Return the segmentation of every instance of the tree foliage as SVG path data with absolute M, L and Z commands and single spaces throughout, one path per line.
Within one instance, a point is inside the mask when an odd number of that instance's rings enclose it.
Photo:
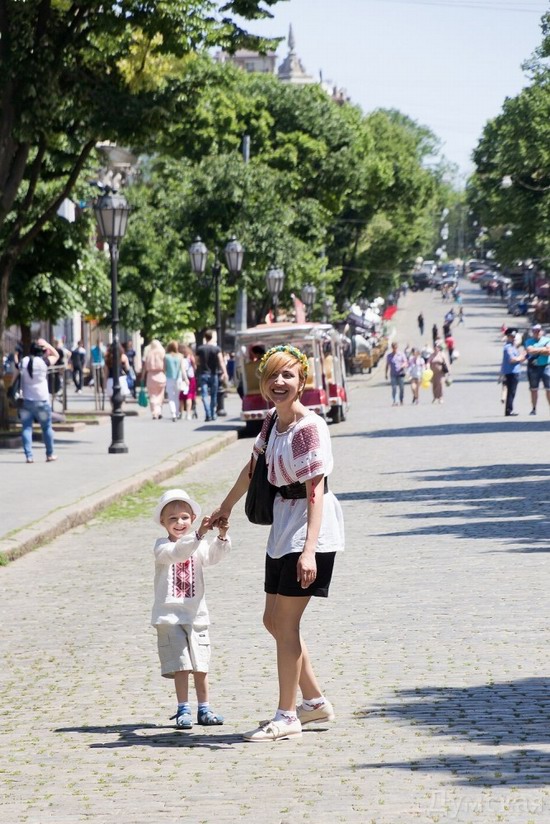
M 7 317 L 9 284 L 16 265 L 55 214 L 63 199 L 71 193 L 98 140 L 110 140 L 127 145 L 138 144 L 157 133 L 167 118 L 185 116 L 186 90 L 180 87 L 181 65 L 188 55 L 217 45 L 232 51 L 241 45 L 260 47 L 266 43 L 248 34 L 234 19 L 235 13 L 249 19 L 265 16 L 277 0 L 232 0 L 223 5 L 207 0 L 124 0 L 111 4 L 98 0 L 4 0 L 0 5 L 0 348 Z M 56 182 L 46 202 L 39 197 L 42 182 Z M 0 411 L 5 420 L 5 401 L 0 394 Z M 36 277 L 48 277 L 44 270 Z
M 543 41 L 525 67 L 531 83 L 516 96 L 505 100 L 500 114 L 487 123 L 474 154 L 476 170 L 469 184 L 468 197 L 472 216 L 478 227 L 486 227 L 485 240 L 495 251 L 497 259 L 506 265 L 528 257 L 544 259 L 550 257 L 550 234 L 548 230 L 550 215 L 550 69 L 546 60 L 550 54 L 550 14 L 545 14 L 542 20 Z

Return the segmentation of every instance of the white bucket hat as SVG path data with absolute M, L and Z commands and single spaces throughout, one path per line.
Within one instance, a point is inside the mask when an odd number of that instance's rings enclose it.
M 189 505 L 193 513 L 193 521 L 201 515 L 201 506 L 187 494 L 184 489 L 169 489 L 162 495 L 154 511 L 153 519 L 157 525 L 161 523 L 160 519 L 163 508 L 168 504 L 176 501 L 186 503 Z

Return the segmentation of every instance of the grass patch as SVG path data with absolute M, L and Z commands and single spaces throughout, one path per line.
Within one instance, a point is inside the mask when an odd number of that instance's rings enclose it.
M 138 518 L 152 514 L 154 508 L 159 498 L 168 488 L 175 487 L 179 488 L 183 485 L 192 497 L 199 501 L 203 510 L 203 516 L 219 504 L 220 494 L 219 485 L 214 482 L 208 483 L 194 484 L 188 488 L 179 478 L 168 484 L 156 484 L 148 481 L 137 493 L 121 498 L 97 514 L 96 519 L 100 522 L 107 522 Z
M 151 513 L 157 501 L 165 489 L 165 487 L 148 481 L 137 493 L 123 497 L 118 500 L 103 510 L 97 515 L 97 519 L 101 522 L 105 522 L 142 517 L 148 513 Z

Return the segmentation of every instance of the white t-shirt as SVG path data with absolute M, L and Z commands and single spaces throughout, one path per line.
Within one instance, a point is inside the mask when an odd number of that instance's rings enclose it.
M 25 356 L 21 364 L 21 375 L 23 396 L 24 400 L 48 402 L 50 398 L 49 393 L 47 377 L 48 371 L 48 366 L 42 358 L 38 357 L 33 357 L 33 372 L 32 379 L 28 371 L 29 356 Z

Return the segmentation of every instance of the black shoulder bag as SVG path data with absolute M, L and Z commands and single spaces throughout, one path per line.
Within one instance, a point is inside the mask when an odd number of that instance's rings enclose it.
M 265 444 L 256 461 L 254 471 L 251 477 L 245 503 L 245 512 L 248 519 L 251 523 L 262 525 L 269 525 L 273 523 L 273 504 L 278 488 L 270 483 L 268 479 L 265 452 L 271 431 L 278 415 L 274 411 L 266 433 Z
M 12 404 L 18 408 L 22 406 L 23 402 L 22 383 L 21 373 L 18 368 L 17 374 L 7 391 L 7 395 L 9 400 Z

